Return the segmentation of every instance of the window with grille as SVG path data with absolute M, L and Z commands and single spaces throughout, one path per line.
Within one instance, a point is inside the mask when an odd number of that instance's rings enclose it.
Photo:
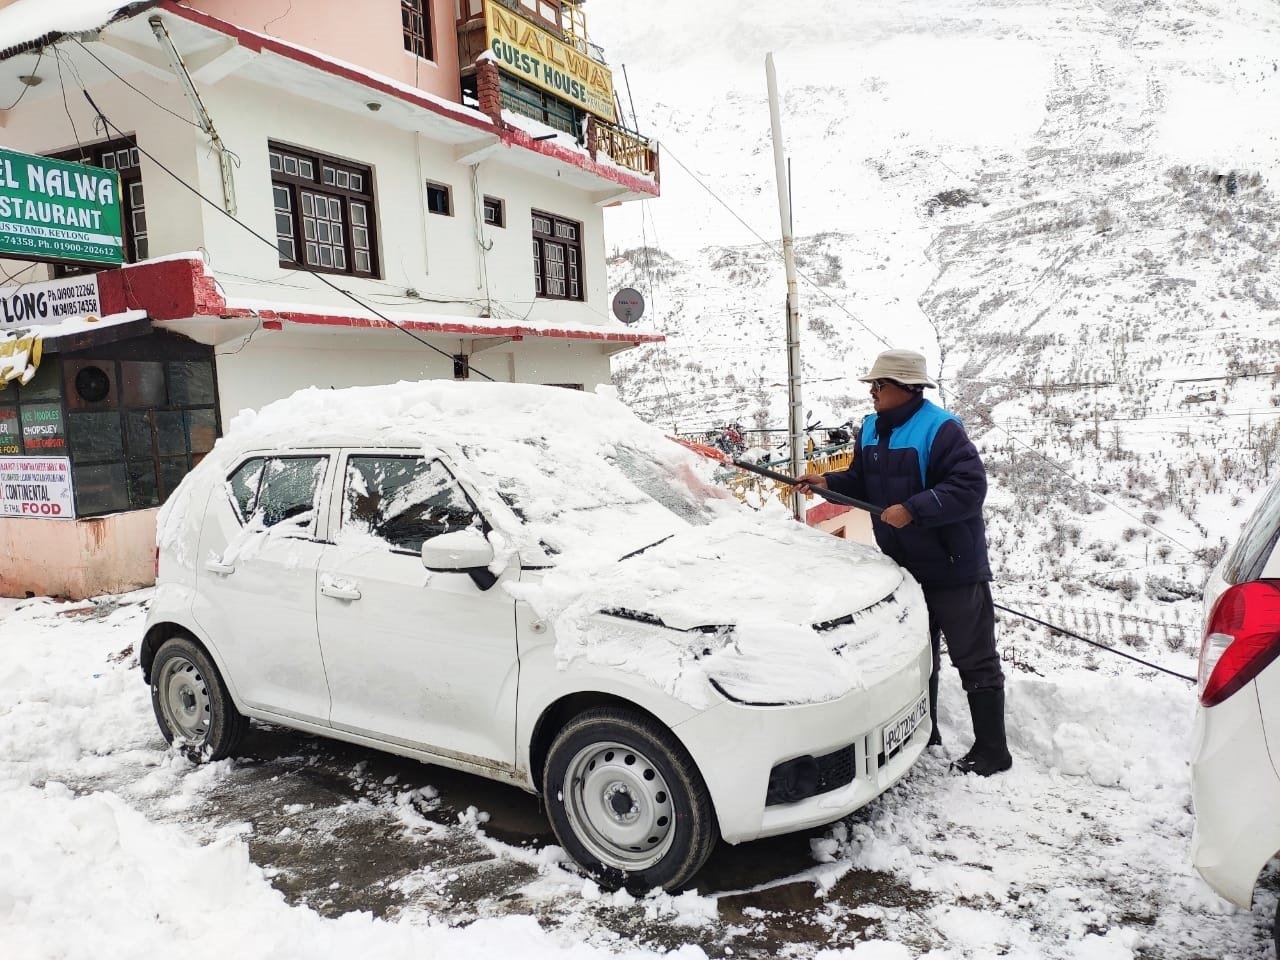
M 497 227 L 505 227 L 505 205 L 503 200 L 485 195 L 483 199 L 483 217 L 485 224 Z
M 532 235 L 535 289 L 537 297 L 584 301 L 581 271 L 582 255 L 581 224 L 534 210 L 532 214 Z
M 278 249 L 281 266 L 364 276 L 378 276 L 372 174 L 370 168 L 335 158 L 270 143 L 269 150 Z
M 423 59 L 432 59 L 430 11 L 430 0 L 401 0 L 404 49 Z
M 140 165 L 140 154 L 133 137 L 86 146 L 80 149 L 52 155 L 54 159 L 65 160 L 117 171 L 120 177 L 124 256 L 125 261 L 130 263 L 146 259 L 149 255 L 146 207 Z M 53 277 L 63 277 L 99 270 L 101 266 L 78 266 L 59 264 L 54 266 Z
M 430 213 L 447 216 L 453 216 L 451 188 L 446 185 L 428 181 L 425 185 L 427 198 L 427 208 Z

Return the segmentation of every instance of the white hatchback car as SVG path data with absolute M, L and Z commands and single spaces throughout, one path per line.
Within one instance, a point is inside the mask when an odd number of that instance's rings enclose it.
M 1192 853 L 1194 865 L 1208 884 L 1229 901 L 1250 908 L 1259 872 L 1280 852 L 1280 565 L 1280 482 L 1261 501 L 1233 548 L 1214 571 L 1205 587 L 1206 624 L 1199 665 L 1200 702 L 1193 737 L 1192 788 L 1196 819 Z M 1280 955 L 1280 905 L 1272 932 Z
M 190 754 L 210 761 L 233 754 L 253 717 L 509 782 L 541 795 L 557 838 L 573 857 L 607 886 L 675 889 L 690 882 L 719 838 L 734 843 L 829 823 L 868 803 L 906 773 L 925 748 L 930 654 L 922 593 L 912 577 L 882 555 L 777 516 L 756 514 L 702 479 L 712 468 L 610 399 L 552 387 L 431 381 L 382 387 L 306 391 L 240 418 L 168 501 L 159 519 L 157 587 L 139 656 L 161 731 Z

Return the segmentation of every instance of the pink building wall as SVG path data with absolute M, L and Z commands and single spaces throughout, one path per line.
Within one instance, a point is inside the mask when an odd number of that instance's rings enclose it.
M 430 0 L 433 60 L 420 59 L 404 49 L 400 0 L 194 0 L 190 0 L 184 5 L 249 30 L 313 49 L 322 54 L 351 63 L 454 102 L 461 101 L 454 0 Z
M 156 516 L 159 509 L 146 509 L 75 521 L 0 519 L 0 596 L 21 598 L 28 595 L 62 597 L 77 600 L 103 594 L 121 593 L 154 584 Z

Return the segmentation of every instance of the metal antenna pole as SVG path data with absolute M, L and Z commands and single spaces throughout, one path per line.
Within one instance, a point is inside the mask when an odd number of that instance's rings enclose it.
M 787 289 L 786 312 L 788 360 L 789 440 L 791 474 L 798 477 L 804 474 L 803 448 L 805 433 L 801 389 L 801 369 L 797 278 L 794 259 L 789 181 L 783 150 L 776 77 L 772 52 L 765 55 L 770 114 Z M 803 499 L 798 490 L 791 492 L 792 513 L 797 520 L 803 519 Z

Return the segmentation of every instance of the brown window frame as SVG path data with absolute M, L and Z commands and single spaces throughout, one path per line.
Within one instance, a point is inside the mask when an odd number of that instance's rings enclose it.
M 120 178 L 120 194 L 123 250 L 125 263 L 135 263 L 149 257 L 149 236 L 146 226 L 146 203 L 136 136 L 130 136 L 84 145 L 76 149 L 48 155 L 52 158 L 116 171 Z M 103 270 L 102 264 L 54 263 L 52 273 L 54 279 Z M 128 167 L 120 167 L 117 162 L 120 152 L 127 152 Z M 107 156 L 111 156 L 111 166 L 106 163 Z M 141 232 L 136 228 L 141 220 Z
M 268 147 L 279 264 L 283 268 L 380 279 L 375 185 L 371 167 L 351 160 L 270 140 Z M 358 267 L 359 254 L 368 255 L 368 269 Z M 293 246 L 293 259 L 286 257 L 282 246 L 287 242 Z M 340 241 L 332 240 L 335 223 L 340 229 Z M 361 230 L 366 234 L 363 247 L 356 244 Z M 321 215 L 317 199 L 325 199 L 325 211 Z M 288 198 L 288 207 L 281 207 L 282 191 Z M 333 214 L 335 201 L 341 218 L 335 221 Z M 287 236 L 281 229 L 287 220 L 291 232 Z M 356 210 L 362 210 L 363 223 L 357 221 Z M 333 174 L 335 183 L 325 183 L 325 177 Z M 312 245 L 315 249 L 315 263 L 309 258 Z M 340 245 L 342 262 L 339 267 L 337 255 Z M 331 263 L 323 262 L 326 250 Z M 288 169 L 290 160 L 294 161 L 292 173 Z M 339 185 L 344 176 L 348 186 Z M 308 237 L 307 226 L 313 230 Z
M 434 60 L 432 36 L 431 0 L 402 0 L 401 4 L 403 44 L 406 51 L 421 59 Z
M 534 263 L 535 294 L 537 298 L 585 302 L 585 284 L 583 269 L 582 223 L 539 210 L 533 210 L 531 219 Z M 548 267 L 555 262 L 564 263 L 564 294 L 548 292 L 546 280 L 553 273 Z M 562 248 L 564 255 L 563 259 L 558 261 L 548 253 L 555 248 Z M 571 228 L 575 236 L 569 237 L 561 234 L 558 228 Z M 540 229 L 540 219 L 548 222 L 548 229 Z
M 449 216 L 454 216 L 454 208 L 452 188 L 447 184 L 435 181 L 425 181 L 426 199 L 427 212 L 432 215 Z M 438 195 L 443 195 L 445 209 L 441 210 L 433 208 L 431 200 L 433 191 Z
M 505 229 L 506 221 L 505 201 L 499 198 L 488 196 L 483 196 L 483 220 L 486 225 Z

